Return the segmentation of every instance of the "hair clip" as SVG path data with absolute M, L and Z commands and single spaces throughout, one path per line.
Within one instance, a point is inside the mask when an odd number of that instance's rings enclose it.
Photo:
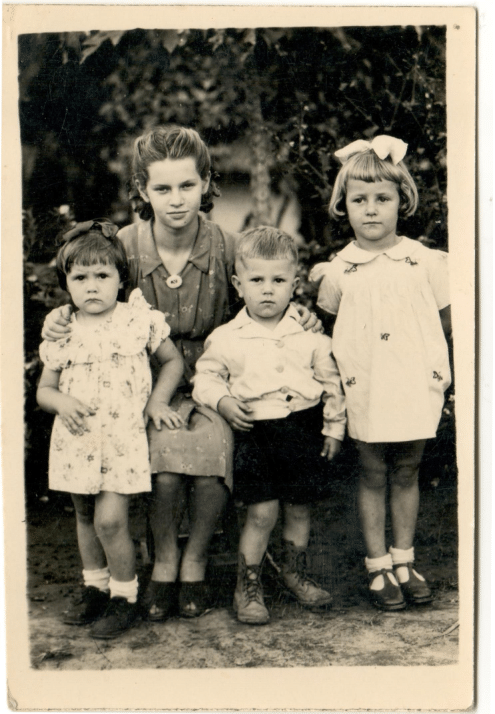
M 90 219 L 89 221 L 77 223 L 72 229 L 63 235 L 63 240 L 67 243 L 84 234 L 92 230 L 100 230 L 104 237 L 108 239 L 111 239 L 115 237 L 119 229 L 117 226 L 105 218 Z
M 339 150 L 335 152 L 335 156 L 344 164 L 355 154 L 364 152 L 372 149 L 379 158 L 383 160 L 390 157 L 394 165 L 398 164 L 406 155 L 408 144 L 399 139 L 390 136 L 380 135 L 375 137 L 372 141 L 360 140 L 355 141 Z

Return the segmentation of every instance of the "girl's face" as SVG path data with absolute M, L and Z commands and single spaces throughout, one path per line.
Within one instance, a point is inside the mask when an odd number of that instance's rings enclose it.
M 102 316 L 109 313 L 114 309 L 117 299 L 119 289 L 123 286 L 119 273 L 115 265 L 99 263 L 88 266 L 77 264 L 72 265 L 70 272 L 66 276 L 67 289 L 75 305 L 83 314 Z
M 148 167 L 148 180 L 145 187 L 138 187 L 142 198 L 152 205 L 156 221 L 169 230 L 180 233 L 196 221 L 200 207 L 203 194 L 207 191 L 209 184 L 209 176 L 203 181 L 197 170 L 196 163 L 193 157 L 179 159 L 165 159 L 151 163 Z
M 369 183 L 361 180 L 349 179 L 346 192 L 346 207 L 349 220 L 355 234 L 358 246 L 368 251 L 378 251 L 389 248 L 396 244 L 399 240 L 396 234 L 400 198 L 397 185 L 393 182 L 386 180 Z

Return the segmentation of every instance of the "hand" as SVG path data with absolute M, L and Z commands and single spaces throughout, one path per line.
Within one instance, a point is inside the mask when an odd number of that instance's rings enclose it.
M 182 427 L 185 424 L 183 418 L 167 404 L 159 399 L 160 398 L 152 394 L 149 399 L 144 411 L 145 417 L 148 417 L 153 423 L 158 431 L 161 431 L 161 426 L 162 422 L 171 430 Z
M 217 408 L 221 416 L 223 416 L 233 429 L 246 432 L 250 431 L 253 427 L 253 419 L 250 415 L 253 410 L 247 404 L 233 397 L 223 397 L 219 402 Z
M 324 440 L 324 445 L 322 451 L 320 455 L 327 458 L 328 461 L 331 461 L 339 452 L 341 448 L 341 441 L 335 438 L 330 436 L 326 436 Z
M 94 415 L 96 411 L 72 396 L 61 393 L 57 406 L 57 414 L 70 433 L 74 435 L 81 435 L 85 432 L 90 432 L 84 418 Z
M 323 327 L 322 323 L 318 318 L 314 312 L 310 312 L 309 309 L 304 306 L 300 305 L 296 305 L 296 308 L 300 316 L 299 322 L 306 332 L 310 330 L 315 333 L 323 332 Z
M 65 305 L 51 311 L 45 318 L 41 335 L 44 340 L 51 341 L 56 341 L 72 331 L 69 324 L 71 317 L 72 309 L 72 305 Z

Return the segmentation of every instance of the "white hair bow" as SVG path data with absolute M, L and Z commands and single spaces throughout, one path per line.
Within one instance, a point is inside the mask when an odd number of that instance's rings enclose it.
M 390 136 L 380 135 L 375 137 L 372 141 L 358 140 L 335 152 L 335 155 L 344 165 L 352 155 L 372 149 L 378 157 L 382 160 L 390 156 L 393 164 L 395 165 L 401 161 L 406 154 L 408 144 L 399 139 Z

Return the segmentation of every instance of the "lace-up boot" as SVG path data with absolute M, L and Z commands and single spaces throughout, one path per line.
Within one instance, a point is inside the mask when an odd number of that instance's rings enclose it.
M 295 598 L 303 605 L 307 607 L 320 607 L 330 605 L 333 599 L 331 594 L 322 588 L 314 581 L 307 576 L 306 571 L 306 551 L 304 547 L 296 547 L 292 541 L 284 541 L 283 558 L 281 572 L 283 581 L 286 587 Z
M 269 613 L 264 603 L 261 576 L 262 563 L 259 565 L 247 565 L 243 554 L 239 553 L 237 586 L 234 595 L 234 601 L 233 605 L 239 621 L 247 624 L 260 625 L 268 623 L 269 619 Z

